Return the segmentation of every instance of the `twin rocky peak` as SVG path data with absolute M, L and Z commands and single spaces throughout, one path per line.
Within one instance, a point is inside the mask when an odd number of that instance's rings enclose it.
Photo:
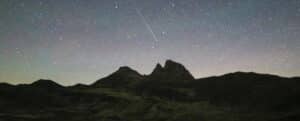
M 95 82 L 92 86 L 124 86 L 129 83 L 132 83 L 144 80 L 155 81 L 171 81 L 178 80 L 183 81 L 194 80 L 194 78 L 190 72 L 181 64 L 173 61 L 171 60 L 167 60 L 164 66 L 161 66 L 161 64 L 157 64 L 151 74 L 147 75 L 143 75 L 134 70 L 127 66 L 121 67 L 115 72 L 108 76 Z

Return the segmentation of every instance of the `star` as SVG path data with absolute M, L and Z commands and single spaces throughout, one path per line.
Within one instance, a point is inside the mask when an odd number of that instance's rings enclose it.
M 59 40 L 61 41 L 65 39 L 61 36 L 59 36 Z
M 21 6 L 19 7 L 23 7 L 21 8 L 25 7 L 25 3 L 21 2 L 19 5 Z
M 273 21 L 273 17 L 268 17 L 268 21 Z
M 172 8 L 176 7 L 176 4 L 174 2 L 170 2 Z
M 21 52 L 20 51 L 16 51 L 17 54 L 21 54 Z
M 119 8 L 118 2 L 115 2 L 115 7 L 116 9 Z

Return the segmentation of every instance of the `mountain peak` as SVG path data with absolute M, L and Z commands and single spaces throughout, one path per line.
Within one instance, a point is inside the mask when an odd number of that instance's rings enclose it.
M 164 68 L 167 70 L 179 69 L 183 69 L 183 70 L 187 71 L 183 65 L 174 61 L 171 60 L 167 60 L 165 63 Z
M 155 68 L 151 74 L 150 73 L 150 78 L 157 80 L 193 80 L 194 78 L 186 68 L 181 64 L 171 60 L 166 60 L 164 67 L 163 67 L 159 64 L 157 64 Z
M 31 84 L 32 86 L 41 87 L 49 87 L 47 88 L 51 87 L 58 88 L 64 87 L 55 82 L 51 80 L 45 79 L 40 79 L 36 81 Z
M 118 71 L 132 71 L 134 69 L 131 69 L 131 68 L 127 66 L 123 66 L 119 68 Z
M 157 63 L 156 66 L 156 68 L 161 69 L 163 68 L 160 63 Z
M 165 61 L 165 66 L 172 65 L 176 65 L 180 63 L 178 63 L 172 60 L 169 59 Z M 182 64 L 180 64 L 180 65 L 181 65 Z
M 160 73 L 164 71 L 164 69 L 161 65 L 161 64 L 158 63 L 155 67 L 151 74 L 151 75 L 155 75 Z
M 95 82 L 92 86 L 99 86 L 116 87 L 121 87 L 126 85 L 132 82 L 140 80 L 144 77 L 141 74 L 127 66 L 122 66 L 115 72 L 106 77 L 99 80 Z
M 127 66 L 123 66 L 121 67 L 115 72 L 110 75 L 121 75 L 119 74 L 124 75 L 141 75 L 136 71 Z

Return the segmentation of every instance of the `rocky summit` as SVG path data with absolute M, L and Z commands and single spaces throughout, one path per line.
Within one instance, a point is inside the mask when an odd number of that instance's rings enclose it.
M 159 64 L 157 64 L 157 65 L 153 71 L 149 76 L 152 80 L 194 80 L 194 78 L 191 74 L 182 64 L 175 62 L 171 60 L 167 60 L 165 63 L 164 67 L 163 67 Z

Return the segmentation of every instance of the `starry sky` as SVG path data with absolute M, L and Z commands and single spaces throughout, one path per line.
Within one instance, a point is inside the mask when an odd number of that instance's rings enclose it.
M 30 83 L 41 78 L 54 80 L 60 84 L 69 85 L 80 83 L 89 84 L 115 71 L 121 66 L 129 66 L 143 74 L 149 74 L 158 62 L 163 64 L 167 58 L 184 64 L 191 73 L 197 78 L 223 74 L 238 71 L 253 71 L 261 73 L 267 73 L 290 77 L 295 76 L 300 76 L 300 0 L 294 0 L 0 0 L 0 82 L 8 82 L 13 84 Z

